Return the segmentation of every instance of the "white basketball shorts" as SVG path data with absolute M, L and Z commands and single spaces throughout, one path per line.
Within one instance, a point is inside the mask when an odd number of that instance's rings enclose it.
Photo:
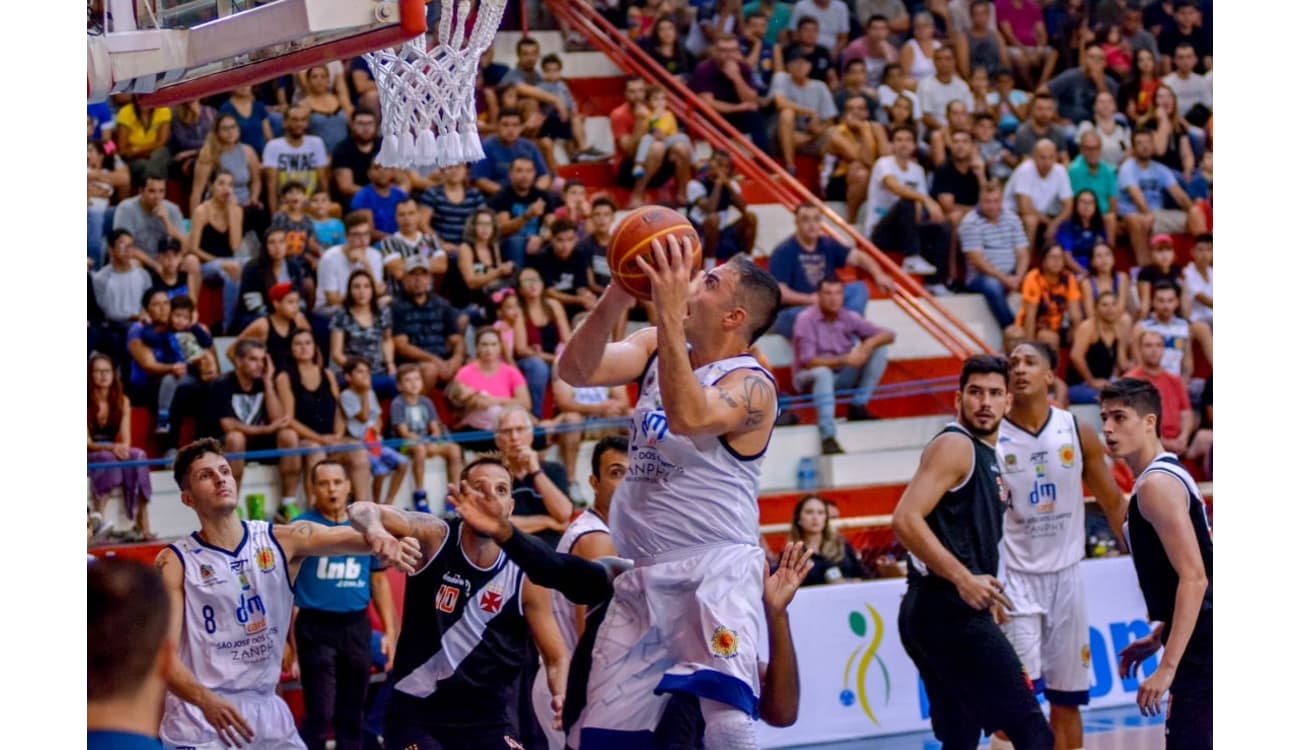
M 252 742 L 243 746 L 244 750 L 307 750 L 298 733 L 291 712 L 283 699 L 276 695 L 244 692 L 234 694 L 217 692 L 219 696 L 233 705 L 252 729 L 254 736 Z M 168 693 L 159 737 L 168 750 L 229 750 L 198 708 Z
M 1083 583 L 1079 565 L 1075 564 L 1057 572 L 1042 574 L 1005 570 L 1004 593 L 1015 607 L 1003 629 L 1036 686 L 1050 702 L 1057 705 L 1087 705 L 1092 674 L 1089 631 Z
M 615 595 L 595 640 L 586 706 L 568 739 L 579 750 L 623 749 L 651 736 L 662 715 L 670 693 L 688 693 L 730 705 L 756 718 L 758 705 L 760 644 L 766 645 L 762 598 L 765 558 L 757 546 L 728 544 L 683 550 L 645 561 L 615 579 Z

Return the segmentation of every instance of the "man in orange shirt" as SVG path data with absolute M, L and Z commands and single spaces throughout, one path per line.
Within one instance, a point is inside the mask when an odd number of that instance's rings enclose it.
M 643 175 L 634 178 L 635 157 L 640 139 L 649 132 L 649 111 L 646 105 L 646 83 L 642 78 L 632 77 L 625 82 L 625 102 L 610 112 L 610 125 L 616 148 L 617 184 L 632 190 L 626 209 L 636 208 L 644 203 L 644 192 L 647 187 L 657 188 L 663 185 L 671 178 L 675 177 L 679 194 L 684 196 L 687 184 L 690 180 L 692 148 L 686 143 L 678 143 L 667 149 L 662 140 L 656 140 L 645 159 Z
M 1008 333 L 1010 339 L 1026 338 L 1044 342 L 1056 349 L 1060 349 L 1062 328 L 1067 312 L 1072 326 L 1077 327 L 1082 321 L 1082 295 L 1076 278 L 1066 269 L 1065 252 L 1059 245 L 1052 245 L 1045 253 L 1037 269 L 1031 270 L 1026 276 L 1021 289 L 1022 299 L 1015 326 L 1021 330 Z
M 1161 414 L 1160 437 L 1164 449 L 1180 456 L 1186 452 L 1195 426 L 1195 420 L 1186 386 L 1181 378 L 1164 370 L 1161 364 L 1165 347 L 1162 335 L 1153 331 L 1145 331 L 1140 335 L 1139 344 L 1140 365 L 1126 373 L 1124 377 L 1135 378 L 1151 382 L 1159 393 L 1161 401 Z

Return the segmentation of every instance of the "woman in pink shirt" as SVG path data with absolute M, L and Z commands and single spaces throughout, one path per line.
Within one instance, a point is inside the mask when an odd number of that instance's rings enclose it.
M 503 406 L 516 405 L 531 410 L 531 402 L 526 382 L 519 369 L 503 360 L 500 334 L 489 326 L 476 330 L 476 359 L 461 367 L 447 391 L 447 397 L 462 414 L 453 432 L 491 431 L 495 429 L 496 417 Z M 477 452 L 495 450 L 494 439 L 490 436 L 484 439 L 462 442 L 463 448 Z

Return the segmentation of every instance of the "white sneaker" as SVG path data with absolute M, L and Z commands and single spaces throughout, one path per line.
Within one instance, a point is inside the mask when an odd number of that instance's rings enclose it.
M 904 272 L 913 275 L 929 275 L 937 272 L 937 268 L 918 255 L 905 257 L 901 267 Z
M 953 292 L 946 286 L 942 284 L 929 284 L 925 287 L 933 297 L 946 297 L 953 296 Z

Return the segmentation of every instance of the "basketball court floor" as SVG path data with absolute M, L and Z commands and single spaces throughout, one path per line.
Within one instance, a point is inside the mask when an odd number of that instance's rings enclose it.
M 1086 750 L 1160 750 L 1164 749 L 1163 716 L 1144 718 L 1135 706 L 1083 712 Z M 789 750 L 861 750 L 866 747 L 872 750 L 941 750 L 941 744 L 929 732 L 864 739 L 858 739 L 826 744 L 804 745 Z M 987 740 L 981 747 L 988 747 Z

